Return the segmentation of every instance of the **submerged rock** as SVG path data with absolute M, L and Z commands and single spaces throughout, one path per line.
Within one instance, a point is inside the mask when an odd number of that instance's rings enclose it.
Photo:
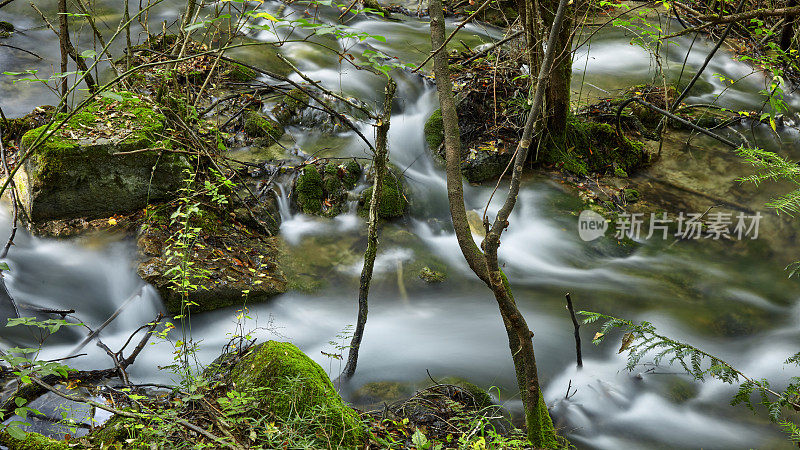
M 181 185 L 184 169 L 190 167 L 183 155 L 158 150 L 166 145 L 158 139 L 164 127 L 164 116 L 143 100 L 129 93 L 118 93 L 118 99 L 105 98 L 98 100 L 76 114 L 43 144 L 38 146 L 15 178 L 26 213 L 32 222 L 80 217 L 93 218 L 128 212 L 145 207 L 149 201 L 170 199 Z M 46 127 L 42 126 L 27 132 L 21 140 L 22 151 L 28 151 Z
M 252 348 L 249 353 L 232 367 L 230 379 L 234 389 L 245 392 L 256 392 L 256 400 L 261 408 L 270 418 L 279 422 L 295 419 L 309 419 L 308 424 L 317 436 L 321 436 L 329 442 L 332 448 L 361 448 L 369 437 L 370 433 L 355 411 L 347 406 L 336 391 L 329 377 L 321 367 L 292 344 L 283 342 L 269 341 Z
M 0 38 L 6 38 L 11 36 L 15 29 L 14 25 L 12 23 L 5 21 L 0 21 Z

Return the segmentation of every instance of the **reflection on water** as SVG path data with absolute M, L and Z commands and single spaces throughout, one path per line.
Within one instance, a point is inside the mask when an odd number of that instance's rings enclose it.
M 651 320 L 663 333 L 703 347 L 757 377 L 766 377 L 779 385 L 790 376 L 779 363 L 796 351 L 800 306 L 795 282 L 784 279 L 781 261 L 757 242 L 732 247 L 712 242 L 691 243 L 649 242 L 641 246 L 621 247 L 609 239 L 586 244 L 577 238 L 575 210 L 580 206 L 547 180 L 532 179 L 526 183 L 499 251 L 519 303 L 536 335 L 535 344 L 546 397 L 560 426 L 579 448 L 733 448 L 789 446 L 775 429 L 743 409 L 726 406 L 734 389 L 716 382 L 696 385 L 670 367 L 643 367 L 629 374 L 612 344 L 600 347 L 584 344 L 585 369 L 575 371 L 571 325 L 563 303 L 563 293 L 570 291 L 579 309 L 594 310 L 636 320 Z M 381 379 L 424 384 L 428 370 L 434 377 L 463 376 L 481 385 L 500 387 L 500 397 L 511 410 L 520 408 L 505 333 L 489 291 L 471 275 L 460 254 L 449 223 L 444 175 L 427 153 L 421 131 L 426 118 L 437 106 L 432 84 L 410 73 L 395 71 L 399 86 L 389 138 L 392 162 L 404 171 L 412 201 L 410 217 L 383 228 L 370 304 L 370 313 L 353 387 Z M 331 221 L 291 213 L 285 190 L 281 190 L 282 235 L 292 248 L 315 238 L 314 245 L 334 247 L 350 255 L 324 272 L 325 286 L 314 294 L 291 292 L 265 303 L 250 305 L 251 327 L 268 327 L 255 332 L 259 339 L 290 339 L 335 376 L 341 368 L 339 362 L 325 357 L 337 335 L 354 322 L 364 223 L 351 212 Z M 95 328 L 142 287 L 132 265 L 135 249 L 131 242 L 56 241 L 32 238 L 21 232 L 9 256 L 8 287 L 18 301 L 56 308 L 75 308 L 77 316 Z M 646 81 L 653 75 L 648 55 L 615 30 L 599 36 L 588 52 L 577 53 L 575 83 L 581 81 L 584 65 L 586 80 L 607 91 Z M 281 49 L 317 80 L 377 106 L 384 80 L 373 74 L 342 68 L 336 59 L 307 44 L 294 44 Z M 429 50 L 426 23 L 409 19 L 397 23 L 368 19 L 357 24 L 370 32 L 392 36 L 385 44 L 375 44 L 380 50 L 416 61 Z M 210 362 L 234 331 L 235 307 L 193 316 L 192 333 L 201 343 L 199 360 Z M 153 289 L 147 287 L 100 336 L 112 348 L 119 348 L 134 328 L 151 319 L 162 306 Z M 170 373 L 156 368 L 173 363 L 170 343 L 154 341 L 130 370 L 133 380 L 170 381 Z M 720 51 L 692 101 L 705 102 L 724 88 L 713 75 L 714 71 L 738 78 L 750 69 Z M 44 91 L 28 90 L 2 84 L 0 101 L 7 114 L 19 115 L 50 99 Z M 440 261 L 447 267 L 447 279 L 442 285 L 428 285 L 402 270 L 419 261 Z M 724 104 L 756 107 L 760 74 L 722 96 Z M 51 338 L 42 358 L 54 358 L 69 353 L 84 334 L 74 327 Z M 348 133 L 336 135 L 336 146 L 319 154 L 364 156 L 366 146 Z M 297 131 L 297 145 L 309 154 L 330 144 L 329 136 Z M 482 211 L 492 189 L 488 186 L 465 186 L 468 208 Z M 76 368 L 108 367 L 107 357 L 94 346 L 84 348 L 89 355 L 73 361 Z M 688 41 L 666 53 L 669 75 L 677 77 Z M 21 330 L 3 330 L 2 338 L 5 345 L 31 345 L 32 339 Z M 497 36 L 495 31 L 469 28 L 462 37 L 471 44 Z M 689 68 L 699 66 L 708 44 L 697 42 L 688 61 Z M 692 174 L 695 178 L 728 175 L 735 162 L 726 158 L 727 165 L 716 164 L 718 172 Z M 42 43 L 52 41 L 45 32 L 30 30 L 15 36 Z M 17 54 L 0 54 L 0 64 L 24 65 L 31 62 Z M 740 200 L 756 206 L 763 199 L 747 195 Z M 730 182 L 722 193 L 740 192 L 742 188 Z M 500 206 L 497 196 L 488 207 L 491 214 Z M 52 52 L 43 54 L 48 64 L 55 58 Z M 363 125 L 364 135 L 372 136 L 371 126 Z M 584 341 L 595 331 L 586 325 Z M 688 174 L 693 164 L 682 162 Z M 171 12 L 154 12 L 156 19 Z

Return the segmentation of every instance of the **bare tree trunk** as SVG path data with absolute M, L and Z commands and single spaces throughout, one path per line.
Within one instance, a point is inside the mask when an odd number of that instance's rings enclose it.
M 60 67 L 61 75 L 61 94 L 63 98 L 63 103 L 62 110 L 64 113 L 67 109 L 67 103 L 68 81 L 66 75 L 64 75 L 68 70 L 68 23 L 66 0 L 58 0 L 59 22 Z
M 572 71 L 572 13 L 567 13 L 564 22 L 556 38 L 555 45 L 555 54 L 552 71 L 548 79 L 545 102 L 546 108 L 546 128 L 550 135 L 558 135 L 566 132 L 567 119 L 570 107 L 570 86 Z M 555 16 L 555 11 L 558 6 L 558 1 L 550 0 L 542 11 L 543 20 L 545 27 L 551 27 Z
M 794 15 L 786 15 L 784 18 L 784 23 L 781 34 L 780 41 L 780 47 L 782 51 L 787 52 L 790 50 L 792 41 L 795 33 L 794 30 L 794 21 L 796 20 Z M 786 7 L 789 8 L 797 6 L 797 0 L 788 0 Z
M 531 143 L 535 125 L 540 117 L 545 94 L 545 88 L 556 51 L 556 41 L 560 33 L 568 0 L 561 0 L 553 19 L 547 46 L 539 68 L 535 94 L 521 139 L 516 150 L 511 182 L 506 200 L 490 229 L 486 216 L 483 221 L 489 232 L 482 244 L 483 253 L 475 244 L 466 220 L 460 164 L 460 143 L 458 121 L 453 95 L 446 50 L 434 55 L 434 71 L 443 119 L 445 139 L 447 184 L 451 215 L 458 242 L 465 258 L 474 272 L 493 292 L 505 326 L 520 391 L 524 406 L 528 438 L 535 447 L 553 447 L 557 445 L 553 425 L 542 398 L 532 340 L 533 334 L 515 303 L 508 281 L 498 265 L 497 252 L 502 232 L 509 226 L 508 218 L 515 205 L 521 181 L 522 171 Z M 431 17 L 431 41 L 433 50 L 444 44 L 445 35 L 443 11 L 441 0 L 430 0 L 429 12 Z M 526 7 L 526 14 L 530 15 L 531 8 Z
M 377 251 L 378 239 L 378 228 L 380 200 L 386 168 L 388 150 L 387 145 L 387 136 L 390 124 L 391 109 L 396 87 L 394 80 L 389 78 L 385 91 L 385 98 L 383 108 L 383 113 L 378 120 L 375 145 L 376 149 L 373 166 L 375 171 L 372 194 L 370 199 L 369 212 L 367 248 L 364 255 L 364 266 L 361 273 L 358 302 L 358 314 L 356 328 L 352 337 L 347 362 L 340 378 L 346 380 L 352 377 L 356 369 L 359 352 L 368 313 L 368 295 Z

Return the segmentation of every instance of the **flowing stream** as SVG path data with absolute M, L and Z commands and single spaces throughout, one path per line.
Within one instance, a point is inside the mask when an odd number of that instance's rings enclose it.
M 562 431 L 580 448 L 791 448 L 776 427 L 741 407 L 727 405 L 736 389 L 718 382 L 695 383 L 673 366 L 639 367 L 629 373 L 614 340 L 596 348 L 589 340 L 597 328 L 583 326 L 584 369 L 576 371 L 572 323 L 564 307 L 564 294 L 570 291 L 578 308 L 654 323 L 663 334 L 694 344 L 719 356 L 755 378 L 766 378 L 778 386 L 794 374 L 780 363 L 798 350 L 800 305 L 796 281 L 786 279 L 784 269 L 796 249 L 794 240 L 767 236 L 732 247 L 714 242 L 647 241 L 631 249 L 579 240 L 576 215 L 582 204 L 548 178 L 533 176 L 526 181 L 499 251 L 517 300 L 535 334 L 536 356 L 547 400 Z M 409 217 L 384 227 L 370 299 L 370 311 L 356 375 L 344 398 L 353 398 L 353 390 L 371 381 L 392 381 L 420 385 L 432 377 L 459 376 L 487 388 L 491 386 L 511 411 L 519 411 L 513 368 L 502 323 L 490 292 L 468 271 L 449 225 L 444 174 L 425 148 L 422 125 L 438 104 L 434 84 L 422 77 L 395 69 L 398 90 L 389 137 L 391 162 L 404 170 L 412 202 Z M 97 236 L 65 241 L 42 239 L 19 233 L 9 257 L 8 289 L 19 301 L 55 308 L 70 308 L 94 328 L 126 302 L 130 304 L 100 335 L 111 348 L 119 348 L 133 329 L 152 319 L 162 305 L 157 293 L 139 279 L 133 266 L 135 244 L 117 236 Z M 264 303 L 248 305 L 251 326 L 259 339 L 289 339 L 336 377 L 343 364 L 320 353 L 338 352 L 339 334 L 355 321 L 360 255 L 364 248 L 365 224 L 351 212 L 330 221 L 291 213 L 282 190 L 282 235 L 301 258 L 333 253 L 342 261 L 319 275 L 327 285 L 315 293 L 290 292 Z M 588 100 L 653 78 L 654 62 L 645 50 L 630 43 L 630 33 L 609 28 L 575 53 L 573 88 Z M 759 191 L 733 181 L 752 170 L 714 141 L 695 138 L 693 150 L 673 143 L 675 155 L 691 156 L 676 165 L 670 177 L 713 189 L 765 212 L 764 225 L 780 219 L 760 206 L 776 188 Z M 352 68 L 316 45 L 292 42 L 279 50 L 312 78 L 374 106 L 380 106 L 385 78 Z M 721 50 L 686 102 L 720 102 L 723 106 L 756 109 L 762 104 L 763 76 Z M 35 68 L 46 74 L 57 61 L 57 46 L 48 29 L 34 28 L 40 21 L 24 1 L 0 10 L 0 20 L 11 20 L 22 30 L 4 42 L 34 50 L 44 59 L 0 47 L 0 72 Z M 370 47 L 411 62 L 420 62 L 430 49 L 427 21 L 398 16 L 397 22 L 362 17 L 351 26 L 387 37 L 386 43 L 359 44 L 326 36 L 324 41 L 357 54 Z M 193 316 L 191 333 L 200 342 L 199 361 L 210 362 L 235 331 L 236 307 Z M 366 156 L 366 146 L 351 133 L 328 134 L 291 129 L 296 148 L 323 156 Z M 55 101 L 52 93 L 37 84 L 11 84 L 12 77 L 0 77 L 0 105 L 10 117 L 22 116 L 34 107 Z M 129 372 L 136 381 L 170 381 L 170 372 L 157 369 L 173 362 L 171 345 L 159 341 L 143 352 Z M 429 286 L 402 270 L 416 261 L 431 259 L 447 265 L 447 281 Z M 73 351 L 85 333 L 72 327 L 49 338 L 41 358 L 58 358 Z M 797 158 L 796 131 L 788 128 L 775 136 L 756 126 L 757 143 Z M 677 80 L 691 39 L 687 37 L 661 54 L 669 79 Z M 468 46 L 498 38 L 500 31 L 470 24 L 459 36 Z M 105 354 L 91 344 L 80 351 L 89 354 L 70 363 L 77 368 L 107 367 Z M 465 186 L 468 207 L 482 211 L 494 186 Z M 687 61 L 684 83 L 701 63 L 711 45 L 698 38 Z M 30 345 L 36 341 L 23 330 L 5 329 L 1 338 L 8 345 Z M 235 51 L 256 65 L 274 62 L 274 50 Z M 174 17 L 178 2 L 172 1 L 151 12 L 151 24 Z M 97 2 L 107 8 L 109 25 L 118 21 L 117 2 Z M 744 79 L 732 87 L 713 75 Z M 263 8 L 274 13 L 288 7 L 266 2 Z M 258 41 L 274 39 L 264 31 L 249 37 Z M 502 197 L 496 195 L 488 209 L 495 212 Z M 0 236 L 7 236 L 9 218 L 5 216 Z M 42 2 L 44 11 L 53 11 L 55 2 Z M 793 108 L 800 99 L 788 97 Z

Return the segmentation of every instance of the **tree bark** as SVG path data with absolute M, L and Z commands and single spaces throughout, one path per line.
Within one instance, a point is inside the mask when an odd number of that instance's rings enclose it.
M 795 17 L 792 15 L 786 15 L 784 18 L 784 23 L 781 34 L 780 41 L 780 47 L 782 51 L 787 52 L 790 50 L 792 41 L 795 33 L 794 30 L 794 25 Z M 797 0 L 787 0 L 787 8 L 791 8 L 797 6 Z
M 351 378 L 356 370 L 360 347 L 368 314 L 368 296 L 378 245 L 378 229 L 380 200 L 385 176 L 388 150 L 387 145 L 387 137 L 390 124 L 391 108 L 396 86 L 394 80 L 389 78 L 385 91 L 385 98 L 383 108 L 383 113 L 378 120 L 376 136 L 376 151 L 374 161 L 374 167 L 375 171 L 372 194 L 370 199 L 369 212 L 367 248 L 364 255 L 364 265 L 361 273 L 359 290 L 357 323 L 351 342 L 347 362 L 341 376 L 345 380 Z
M 466 218 L 466 211 L 463 200 L 463 189 L 460 169 L 461 151 L 457 114 L 454 101 L 446 52 L 439 52 L 434 58 L 434 70 L 444 125 L 448 195 L 452 220 L 459 245 L 466 260 L 478 277 L 485 282 L 494 294 L 507 332 L 509 344 L 525 412 L 528 439 L 536 448 L 556 446 L 555 432 L 541 393 L 532 339 L 533 335 L 515 302 L 507 279 L 499 267 L 497 256 L 501 233 L 508 225 L 508 218 L 515 205 L 520 186 L 523 166 L 526 160 L 536 122 L 540 116 L 545 94 L 545 88 L 556 50 L 556 40 L 560 33 L 564 18 L 567 0 L 561 0 L 553 19 L 547 46 L 539 68 L 535 94 L 522 136 L 516 151 L 508 195 L 482 245 L 483 253 L 474 243 Z M 429 10 L 431 18 L 431 38 L 432 48 L 438 48 L 444 41 L 445 36 L 443 11 L 441 0 L 431 0 Z M 531 9 L 526 5 L 527 22 L 531 20 Z M 533 34 L 529 29 L 528 36 Z
M 563 135 L 566 131 L 567 121 L 570 105 L 570 87 L 572 71 L 572 13 L 567 13 L 564 18 L 564 22 L 557 35 L 555 42 L 555 55 L 553 63 L 553 69 L 548 79 L 545 102 L 546 108 L 545 114 L 546 120 L 546 129 L 550 135 Z M 542 14 L 545 27 L 550 28 L 553 23 L 558 5 L 558 1 L 551 0 L 543 10 Z
M 58 0 L 59 22 L 59 35 L 60 55 L 61 85 L 61 93 L 63 100 L 62 112 L 67 112 L 67 103 L 68 81 L 66 75 L 64 75 L 68 70 L 68 22 L 66 0 Z

